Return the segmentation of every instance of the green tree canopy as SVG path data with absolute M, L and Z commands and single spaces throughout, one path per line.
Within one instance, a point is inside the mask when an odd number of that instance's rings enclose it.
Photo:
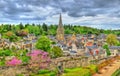
M 10 41 L 14 42 L 18 40 L 18 37 L 11 31 L 9 31 L 5 33 L 2 37 L 3 38 L 9 39 Z
M 20 29 L 24 29 L 24 27 L 22 23 L 19 24 Z
M 25 24 L 25 25 L 22 23 L 16 25 L 14 24 L 15 25 L 7 24 L 1 24 L 0 27 L 0 33 L 3 34 L 9 31 L 11 31 L 15 33 L 15 34 L 19 31 L 23 30 L 24 29 L 28 29 L 30 34 L 40 35 L 44 35 L 42 34 L 47 35 L 56 35 L 56 32 L 58 25 L 54 24 L 52 24 L 48 26 L 47 24 L 43 23 L 42 25 L 38 24 L 33 24 L 35 23 L 31 24 Z M 65 31 L 64 29 L 65 34 L 72 34 L 74 32 L 77 34 L 94 34 L 98 35 L 102 33 L 106 34 L 110 34 L 111 33 L 116 35 L 120 35 L 120 30 L 106 30 L 93 28 L 84 26 L 80 26 L 76 25 L 65 24 L 64 27 Z
M 48 31 L 48 27 L 44 22 L 42 26 L 42 27 L 44 31 L 48 32 L 46 31 Z
M 118 41 L 117 38 L 117 36 L 113 34 L 109 34 L 106 39 L 106 42 L 111 46 L 112 45 L 116 45 Z
M 63 56 L 63 52 L 60 47 L 56 46 L 55 46 L 51 49 L 50 53 L 53 58 L 55 58 Z
M 40 49 L 44 51 L 49 51 L 50 49 L 51 42 L 49 38 L 45 36 L 41 36 L 38 40 L 35 46 L 36 46 L 37 49 Z
M 106 44 L 102 47 L 106 50 L 107 56 L 111 55 L 111 53 L 107 44 Z

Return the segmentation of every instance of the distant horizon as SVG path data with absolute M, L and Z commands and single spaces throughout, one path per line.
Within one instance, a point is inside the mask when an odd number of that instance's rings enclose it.
M 80 26 L 84 26 L 98 29 L 109 30 L 120 30 L 120 26 L 118 25 L 86 25 L 74 24 L 62 24 L 65 25 L 71 25 L 75 26 L 73 25 Z M 20 22 L 20 23 L 3 23 L 3 24 L 4 26 L 6 24 L 17 25 L 21 23 L 23 24 L 23 25 L 28 24 L 34 24 L 38 25 L 38 24 L 42 25 L 43 23 L 24 23 Z M 49 26 L 50 25 L 58 25 L 58 23 L 54 24 L 50 24 L 44 23 L 46 24 Z M 0 25 L 2 25 L 2 23 L 0 23 Z M 115 26 L 117 27 L 114 27 Z

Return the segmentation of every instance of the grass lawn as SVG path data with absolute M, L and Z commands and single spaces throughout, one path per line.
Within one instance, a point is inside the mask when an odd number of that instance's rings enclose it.
M 52 72 L 48 70 L 40 70 L 39 69 L 38 74 L 32 74 L 29 76 L 56 76 L 56 73 L 54 72 Z
M 61 76 L 91 76 L 90 70 L 89 69 L 81 68 L 75 68 L 71 69 L 65 69 L 65 73 Z
M 83 67 L 77 68 L 65 69 L 64 72 L 65 73 L 61 76 L 90 76 L 98 71 L 98 69 L 96 65 L 89 65 L 89 66 L 82 68 Z

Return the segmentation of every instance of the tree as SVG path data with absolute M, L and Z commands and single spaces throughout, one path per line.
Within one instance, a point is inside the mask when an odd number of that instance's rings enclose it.
M 17 32 L 18 37 L 19 36 L 27 36 L 29 32 L 28 29 L 23 29 Z
M 63 56 L 63 52 L 60 47 L 56 46 L 55 46 L 51 49 L 50 53 L 53 58 L 55 58 Z
M 20 27 L 18 25 L 14 26 L 16 25 L 12 25 L 11 30 L 12 31 L 16 34 L 20 29 Z
M 28 53 L 28 56 L 30 56 L 30 60 L 28 66 L 29 66 L 29 70 L 30 68 L 35 74 L 39 69 L 42 70 L 40 69 L 45 69 L 49 66 L 50 62 L 51 61 L 48 53 L 46 52 L 44 52 L 40 50 L 33 50 L 32 52 Z
M 34 26 L 34 30 L 33 30 L 35 35 L 37 36 L 38 35 L 42 34 L 42 29 L 37 26 Z
M 9 31 L 5 33 L 3 37 L 4 38 L 6 38 L 13 42 L 18 40 L 17 36 L 11 31 Z
M 49 31 L 48 30 L 48 28 L 46 24 L 44 22 L 42 26 L 42 27 L 45 32 Z
M 112 45 L 116 45 L 118 41 L 117 38 L 117 36 L 113 34 L 109 34 L 106 39 L 107 43 L 111 46 Z
M 57 29 L 56 25 L 49 25 L 51 26 L 47 26 L 49 27 L 48 34 L 51 35 L 56 35 L 56 29 Z
M 25 24 L 25 28 L 26 28 L 30 25 L 29 24 L 30 23 Z
M 14 35 L 14 33 L 10 31 L 9 30 L 6 34 L 6 36 L 8 36 L 9 37 Z
M 111 53 L 107 44 L 106 44 L 102 47 L 106 50 L 107 56 L 111 55 Z
M 30 34 L 35 34 L 37 37 L 37 35 L 41 35 L 43 32 L 42 28 L 39 26 L 33 26 L 29 25 L 31 26 L 27 26 L 27 30 L 28 29 Z
M 20 29 L 24 29 L 24 27 L 22 23 L 19 24 Z
M 44 51 L 49 51 L 50 49 L 51 42 L 50 39 L 45 36 L 41 36 L 38 40 L 35 46 L 36 46 L 37 49 L 40 49 Z
M 71 34 L 73 32 L 69 29 L 65 29 L 65 34 Z

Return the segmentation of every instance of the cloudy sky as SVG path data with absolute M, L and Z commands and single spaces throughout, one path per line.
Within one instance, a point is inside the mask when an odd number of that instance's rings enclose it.
M 51 24 L 58 24 L 59 14 L 62 13 L 63 23 L 64 24 L 75 24 L 84 25 L 92 27 L 102 28 L 109 29 L 120 29 L 120 0 L 0 0 L 0 23 L 18 23 L 22 22 L 23 23 L 41 23 L 39 24 L 46 22 L 44 23 Z

